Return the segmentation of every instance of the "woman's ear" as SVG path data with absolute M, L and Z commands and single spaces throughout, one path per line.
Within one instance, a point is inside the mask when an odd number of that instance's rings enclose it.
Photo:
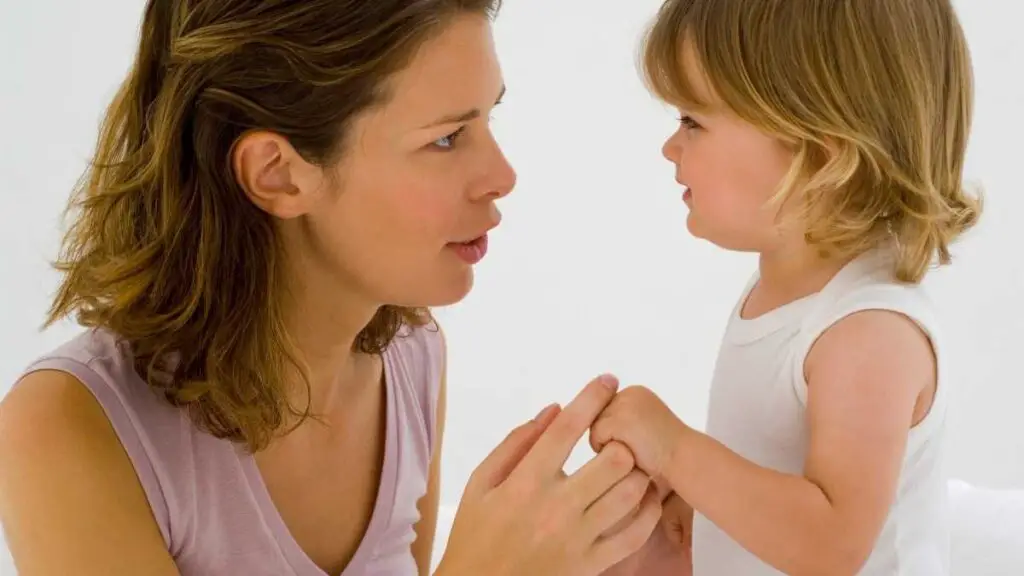
M 232 149 L 232 163 L 235 179 L 246 195 L 258 208 L 279 219 L 292 219 L 303 215 L 312 210 L 322 177 L 321 170 L 304 159 L 285 138 L 277 134 L 264 131 L 253 131 L 242 136 Z

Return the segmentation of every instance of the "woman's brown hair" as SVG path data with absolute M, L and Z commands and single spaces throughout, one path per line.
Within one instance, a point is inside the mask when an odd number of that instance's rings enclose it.
M 310 417 L 309 407 L 297 408 L 287 398 L 284 383 L 289 375 L 305 373 L 281 318 L 282 269 L 271 217 L 254 206 L 238 186 L 231 164 L 232 147 L 247 131 L 266 130 L 282 135 L 309 161 L 325 166 L 343 155 L 346 130 L 360 113 L 387 100 L 386 80 L 408 65 L 417 48 L 461 13 L 494 17 L 501 0 L 304 0 L 296 3 L 261 0 L 148 0 L 145 10 L 137 59 L 104 117 L 93 162 L 79 183 L 68 209 L 73 218 L 55 266 L 64 275 L 45 324 L 73 314 L 83 326 L 108 329 L 128 345 L 137 371 L 172 403 L 184 407 L 197 425 L 215 435 L 261 450 L 293 416 Z M 404 324 L 422 325 L 431 321 L 427 310 L 383 306 L 355 341 L 357 350 L 368 353 L 382 353 Z
M 941 265 L 950 262 L 949 244 L 978 222 L 982 209 L 980 196 L 968 196 L 961 182 L 972 113 L 973 85 L 969 49 L 950 0 L 666 0 L 645 39 L 641 60 L 646 82 L 656 96 L 673 105 L 696 111 L 714 104 L 793 146 L 797 158 L 774 200 L 778 206 L 790 199 L 799 209 L 795 224 L 801 227 L 808 242 L 830 256 L 851 257 L 895 237 L 898 252 L 894 272 L 900 281 L 919 282 L 936 257 Z M 700 74 L 712 90 L 716 103 L 708 102 L 691 83 L 689 74 Z

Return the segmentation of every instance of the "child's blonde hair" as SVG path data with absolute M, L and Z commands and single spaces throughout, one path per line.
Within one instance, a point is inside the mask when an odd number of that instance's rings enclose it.
M 966 40 L 949 0 L 666 0 L 644 41 L 642 66 L 648 86 L 661 100 L 695 112 L 718 104 L 744 120 L 792 145 L 797 157 L 774 200 L 779 204 L 793 198 L 807 241 L 831 256 L 854 256 L 895 236 L 899 250 L 895 273 L 901 281 L 920 282 L 936 256 L 942 265 L 950 262 L 949 245 L 979 220 L 982 199 L 966 195 L 961 179 L 971 121 L 973 94 L 970 58 Z M 686 75 L 684 52 L 697 64 L 708 86 L 717 102 L 703 100 Z

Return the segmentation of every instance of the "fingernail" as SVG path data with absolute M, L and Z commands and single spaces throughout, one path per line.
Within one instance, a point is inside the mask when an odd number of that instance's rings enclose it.
M 610 374 L 604 374 L 597 379 L 603 384 L 613 391 L 617 391 L 619 385 L 619 381 L 614 375 Z
M 532 421 L 536 422 L 542 421 L 554 411 L 558 408 L 558 403 L 547 406 L 538 413 Z

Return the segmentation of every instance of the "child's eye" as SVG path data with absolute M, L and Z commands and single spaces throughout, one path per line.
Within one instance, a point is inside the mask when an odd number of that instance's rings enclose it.
M 459 137 L 464 131 L 466 127 L 464 125 L 454 132 L 439 139 L 434 141 L 433 145 L 438 148 L 444 150 L 451 150 Z
M 700 128 L 700 125 L 691 117 L 687 115 L 683 115 L 678 118 L 680 125 L 687 129 L 695 129 Z

